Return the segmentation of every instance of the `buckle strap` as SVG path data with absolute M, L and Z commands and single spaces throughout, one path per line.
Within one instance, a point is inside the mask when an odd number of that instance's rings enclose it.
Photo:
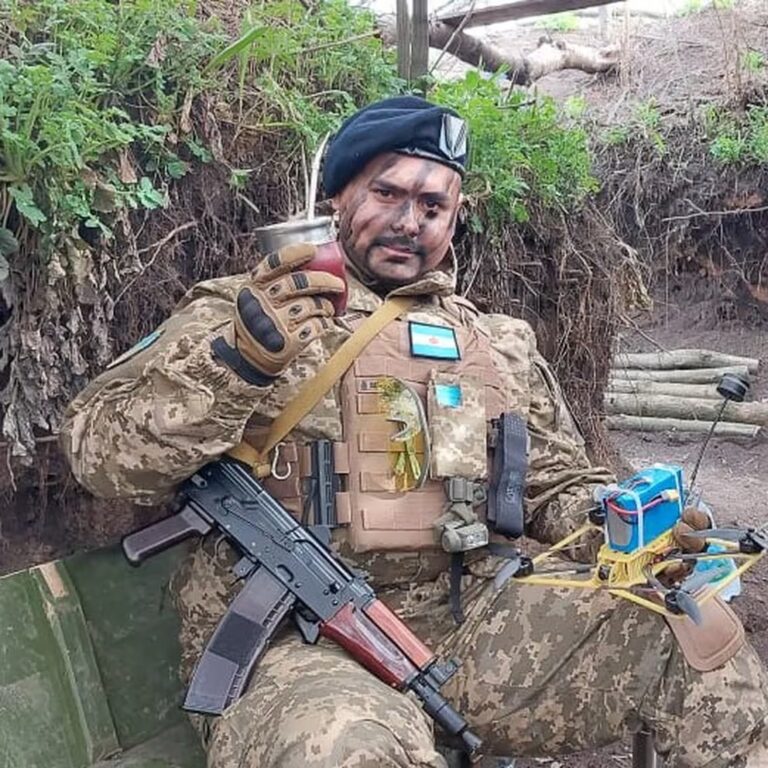
M 488 528 L 479 518 L 474 508 L 486 500 L 486 491 L 483 484 L 459 477 L 452 477 L 445 480 L 444 487 L 448 500 L 446 512 L 435 521 L 434 526 L 438 533 L 444 550 L 451 553 L 463 552 L 485 546 L 489 539 Z
M 528 466 L 529 438 L 526 421 L 516 414 L 507 412 L 502 414 L 498 420 L 494 420 L 495 442 L 490 485 L 488 492 L 488 504 L 487 517 L 490 527 L 495 531 L 511 538 L 516 538 L 522 535 L 524 528 L 524 499 Z
M 329 391 L 351 366 L 364 349 L 384 327 L 408 311 L 416 301 L 415 297 L 398 297 L 388 298 L 372 315 L 368 317 L 331 357 L 312 379 L 306 380 L 294 398 L 272 422 L 264 444 L 259 450 L 251 446 L 244 448 L 244 442 L 228 451 L 229 455 L 250 465 L 257 476 L 262 477 L 258 472 L 269 466 L 268 456 L 272 449 L 287 436 Z

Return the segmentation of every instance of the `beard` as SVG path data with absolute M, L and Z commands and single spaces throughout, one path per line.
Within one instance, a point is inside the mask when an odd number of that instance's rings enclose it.
M 427 255 L 424 249 L 410 239 L 396 236 L 384 236 L 377 238 L 362 252 L 354 245 L 351 237 L 344 237 L 342 232 L 340 240 L 353 273 L 366 285 L 379 291 L 386 291 L 409 284 L 420 278 L 424 271 L 424 265 Z M 397 275 L 398 263 L 397 257 L 376 259 L 378 248 L 389 248 L 402 251 L 408 262 L 407 273 Z

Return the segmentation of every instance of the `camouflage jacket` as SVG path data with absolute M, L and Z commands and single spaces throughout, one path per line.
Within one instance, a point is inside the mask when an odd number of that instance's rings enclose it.
M 169 497 L 178 483 L 249 435 L 258 445 L 258 436 L 293 397 L 302 382 L 313 375 L 352 333 L 347 321 L 338 318 L 334 330 L 311 344 L 271 386 L 259 387 L 247 383 L 211 356 L 210 341 L 220 334 L 233 343 L 233 308 L 238 290 L 249 280 L 247 274 L 204 281 L 191 289 L 166 321 L 152 335 L 115 361 L 77 396 L 67 410 L 60 440 L 76 478 L 98 497 L 129 499 L 142 504 L 155 504 Z M 526 322 L 501 315 L 480 314 L 468 301 L 454 294 L 455 276 L 446 272 L 434 271 L 413 284 L 397 289 L 394 294 L 418 296 L 418 303 L 409 311 L 408 319 L 466 326 L 474 323 L 492 340 L 493 360 L 508 391 L 507 396 L 527 418 L 531 443 L 525 507 L 527 535 L 544 542 L 554 542 L 582 524 L 593 484 L 611 481 L 609 471 L 590 466 L 581 437 L 548 365 L 537 350 L 534 332 Z M 342 440 L 338 384 L 297 427 L 292 438 Z M 371 314 L 383 299 L 350 275 L 348 313 L 354 316 Z

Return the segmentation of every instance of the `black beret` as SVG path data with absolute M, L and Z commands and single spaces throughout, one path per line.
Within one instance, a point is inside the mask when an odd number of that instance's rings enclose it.
M 445 164 L 463 175 L 467 157 L 467 127 L 463 119 L 451 109 L 433 104 L 416 96 L 402 96 L 387 99 L 374 103 L 355 113 L 344 122 L 333 138 L 326 153 L 323 170 L 323 183 L 326 194 L 330 197 L 334 196 L 376 156 L 386 152 L 396 152 L 424 157 Z

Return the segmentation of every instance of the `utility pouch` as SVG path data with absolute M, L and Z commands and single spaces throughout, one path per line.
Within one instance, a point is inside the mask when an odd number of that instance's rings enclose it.
M 486 421 L 485 388 L 484 383 L 463 375 L 433 371 L 429 379 L 427 404 L 431 439 L 431 455 L 430 474 L 433 479 L 460 477 L 475 479 L 486 479 L 488 474 L 486 441 L 487 435 Z

